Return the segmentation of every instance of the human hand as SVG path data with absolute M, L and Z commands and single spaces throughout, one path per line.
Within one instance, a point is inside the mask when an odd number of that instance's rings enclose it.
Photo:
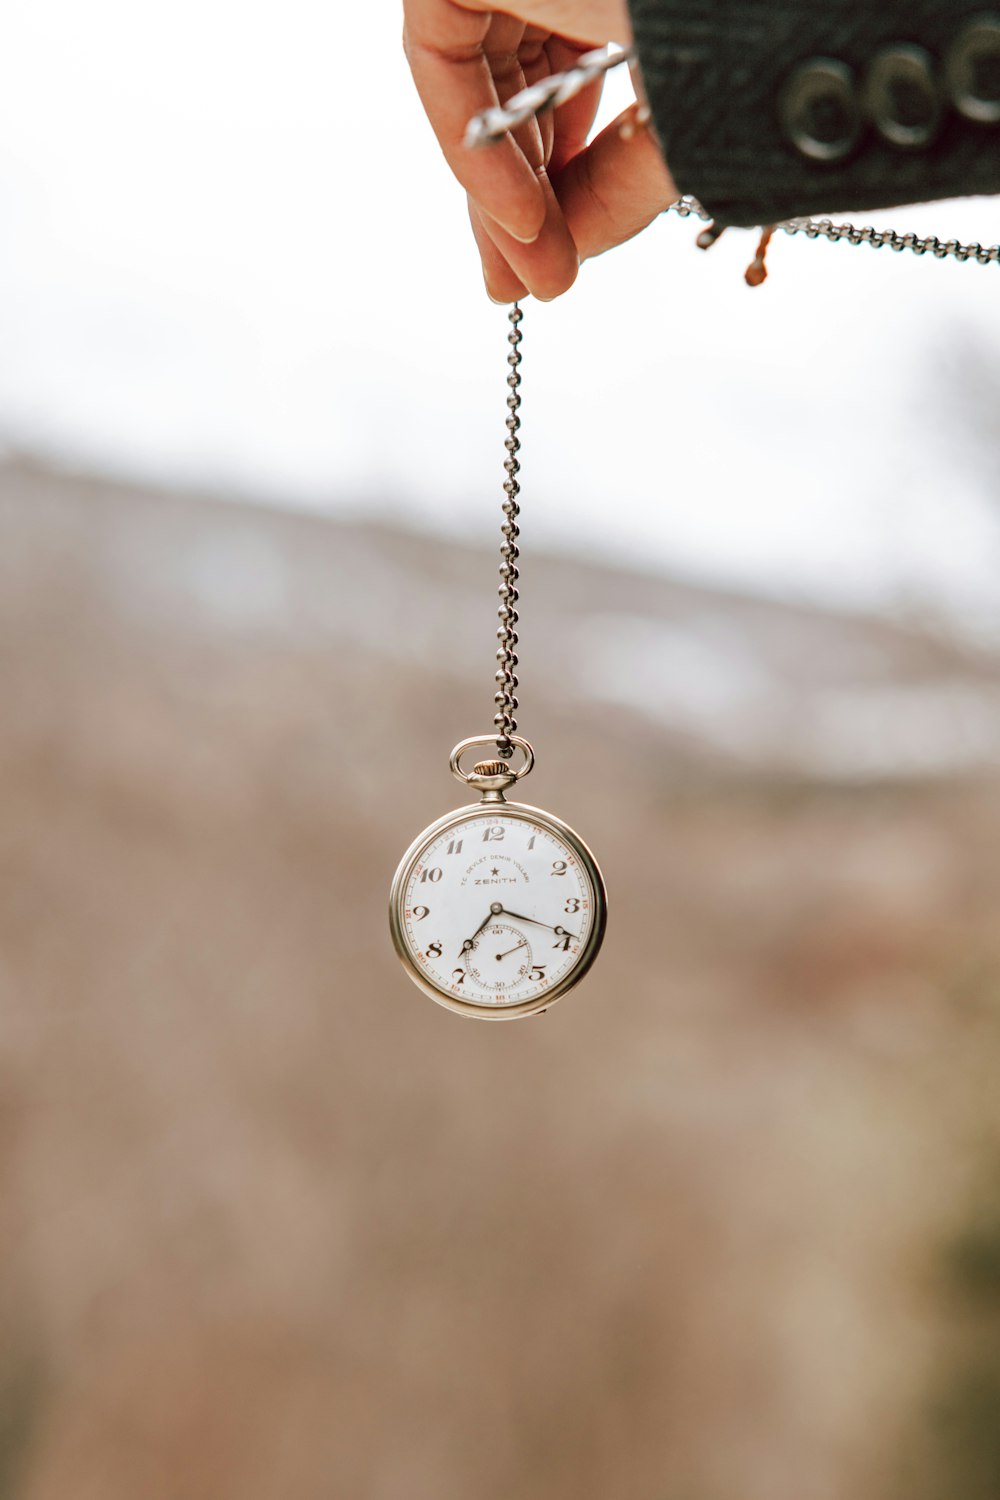
M 506 100 L 526 86 L 572 66 L 584 52 L 614 40 L 626 46 L 632 38 L 625 0 L 508 0 L 516 14 L 495 10 L 487 0 L 404 0 L 404 46 L 420 98 L 450 167 L 468 195 L 470 216 L 488 292 L 495 301 L 513 301 L 527 292 L 549 301 L 573 285 L 580 262 L 634 237 L 678 195 L 655 141 L 645 128 L 624 135 L 617 120 L 587 145 L 600 97 L 599 81 L 559 108 L 525 124 L 498 144 L 474 152 L 462 144 L 470 116 Z

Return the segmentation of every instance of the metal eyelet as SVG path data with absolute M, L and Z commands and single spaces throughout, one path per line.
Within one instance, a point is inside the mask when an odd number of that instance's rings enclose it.
M 973 123 L 987 125 L 1000 125 L 1000 17 L 986 14 L 971 19 L 961 30 L 947 51 L 944 68 L 947 90 L 956 110 L 967 120 Z

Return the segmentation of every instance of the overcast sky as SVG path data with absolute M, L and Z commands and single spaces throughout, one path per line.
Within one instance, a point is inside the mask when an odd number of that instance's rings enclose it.
M 344 0 L 285 0 L 283 6 L 200 0 L 141 6 L 121 0 L 7 0 L 0 76 L 0 437 L 89 464 L 328 510 L 376 508 L 490 542 L 497 523 L 505 393 L 505 314 L 485 299 L 463 207 L 415 101 L 400 51 L 398 6 L 367 1 L 343 24 Z M 982 371 L 1000 370 L 1000 270 L 781 238 L 773 245 L 769 284 L 751 292 L 741 280 L 754 240 L 733 231 L 708 255 L 694 249 L 694 225 L 667 215 L 630 246 L 585 267 L 576 288 L 556 305 L 527 307 L 524 329 L 524 489 L 526 542 L 602 551 L 755 589 L 837 601 L 929 604 L 1000 615 L 1000 505 L 966 448 L 954 401 L 937 395 L 961 379 L 960 357 L 972 342 Z M 988 242 L 1000 240 L 998 203 L 981 200 L 891 211 L 878 222 Z

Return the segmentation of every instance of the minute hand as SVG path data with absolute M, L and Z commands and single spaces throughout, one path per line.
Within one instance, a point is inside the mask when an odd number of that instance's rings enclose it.
M 576 935 L 569 933 L 563 926 L 555 926 L 542 922 L 537 919 L 512 912 L 508 909 L 504 908 L 502 913 L 517 921 L 527 922 L 544 927 L 555 932 L 559 936 L 569 936 L 575 940 Z

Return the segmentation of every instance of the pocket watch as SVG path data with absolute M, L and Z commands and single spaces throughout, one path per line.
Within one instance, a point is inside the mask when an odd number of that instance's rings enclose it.
M 603 876 L 587 845 L 569 826 L 549 812 L 506 799 L 506 793 L 530 772 L 535 760 L 531 744 L 516 733 L 517 687 L 518 505 L 521 308 L 515 303 L 510 312 L 505 491 L 494 725 L 493 734 L 465 739 L 451 752 L 450 767 L 457 779 L 480 793 L 480 801 L 458 808 L 427 827 L 404 854 L 392 883 L 388 908 L 393 945 L 412 981 L 433 1000 L 459 1014 L 495 1021 L 537 1014 L 567 993 L 589 970 L 604 939 L 607 905 Z M 477 761 L 470 772 L 463 769 L 462 758 L 477 748 L 493 748 L 493 757 Z
M 506 799 L 505 792 L 530 771 L 535 757 L 528 741 L 512 734 L 509 741 L 523 756 L 517 771 L 504 759 L 478 761 L 469 773 L 461 768 L 463 754 L 495 741 L 478 737 L 462 741 L 450 755 L 451 770 L 461 781 L 481 792 L 481 800 L 449 813 L 426 828 L 406 852 L 392 882 L 389 923 L 397 953 L 413 981 L 434 1000 L 460 1014 L 494 1020 L 527 1016 L 545 1010 L 583 977 L 597 956 L 605 932 L 607 903 L 603 877 L 587 845 L 567 824 L 547 811 Z

